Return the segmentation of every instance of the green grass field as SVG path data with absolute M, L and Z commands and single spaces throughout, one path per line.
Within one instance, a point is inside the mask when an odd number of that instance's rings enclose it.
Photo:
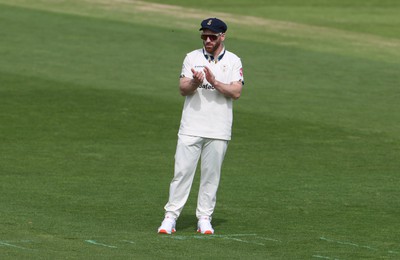
M 203 1 L 199 4 L 181 0 L 152 2 L 128 0 L 36 0 L 0 0 L 0 259 L 341 259 L 400 259 L 400 175 L 400 2 L 393 0 L 325 0 L 287 1 L 265 0 Z M 178 93 L 178 80 L 185 53 L 202 46 L 198 31 L 200 20 L 216 15 L 229 23 L 226 46 L 242 58 L 246 84 L 241 98 L 234 103 L 234 119 L 233 138 L 227 153 L 213 222 L 216 233 L 212 236 L 201 236 L 196 233 L 195 205 L 197 196 L 198 174 L 188 202 L 177 224 L 177 232 L 171 236 L 158 235 L 156 231 L 162 219 L 173 169 L 173 161 L 183 99 Z

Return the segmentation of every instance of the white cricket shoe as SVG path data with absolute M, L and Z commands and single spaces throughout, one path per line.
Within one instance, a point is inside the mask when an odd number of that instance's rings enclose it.
M 177 232 L 176 231 L 175 227 L 176 223 L 175 219 L 168 216 L 166 216 L 162 222 L 161 225 L 158 229 L 158 233 L 161 234 L 171 234 L 175 232 Z
M 198 227 L 197 232 L 198 232 L 202 234 L 214 234 L 214 229 L 212 228 L 211 221 L 209 217 L 201 217 L 198 222 Z

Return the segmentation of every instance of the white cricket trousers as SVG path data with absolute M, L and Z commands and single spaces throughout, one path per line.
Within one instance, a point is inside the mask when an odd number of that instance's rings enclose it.
M 201 174 L 196 213 L 197 218 L 204 216 L 211 217 L 215 208 L 217 191 L 219 184 L 222 165 L 228 145 L 228 141 L 224 140 L 203 138 L 202 137 L 183 135 L 179 134 L 178 139 L 175 157 L 175 162 L 174 177 L 171 181 L 169 195 L 169 201 L 165 206 L 166 216 L 170 216 L 176 219 L 178 218 L 189 196 L 199 159 L 201 156 Z

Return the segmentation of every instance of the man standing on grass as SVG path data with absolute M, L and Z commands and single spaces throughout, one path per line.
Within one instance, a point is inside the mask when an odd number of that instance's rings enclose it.
M 203 48 L 188 53 L 183 63 L 179 87 L 181 95 L 185 97 L 175 157 L 175 166 L 174 177 L 170 185 L 169 199 L 165 207 L 165 216 L 157 233 L 168 234 L 175 232 L 176 222 L 188 198 L 199 159 L 201 156 L 201 174 L 196 213 L 198 220 L 197 231 L 203 234 L 214 234 L 211 223 L 212 215 L 215 207 L 217 191 L 219 185 L 221 168 L 231 134 L 233 116 L 232 107 L 233 100 L 239 99 L 244 82 L 241 59 L 225 49 L 224 42 L 226 35 L 227 25 L 222 21 L 216 18 L 208 18 L 201 22 L 201 38 L 203 42 Z

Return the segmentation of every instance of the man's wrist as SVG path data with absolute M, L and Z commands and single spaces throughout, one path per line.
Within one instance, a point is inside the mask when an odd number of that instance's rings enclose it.
M 220 82 L 215 79 L 214 80 L 212 84 L 210 84 L 214 87 L 217 87 L 218 86 Z
M 196 81 L 198 80 L 192 79 L 190 82 L 191 87 L 194 87 L 192 88 L 197 87 L 200 85 L 200 82 Z

